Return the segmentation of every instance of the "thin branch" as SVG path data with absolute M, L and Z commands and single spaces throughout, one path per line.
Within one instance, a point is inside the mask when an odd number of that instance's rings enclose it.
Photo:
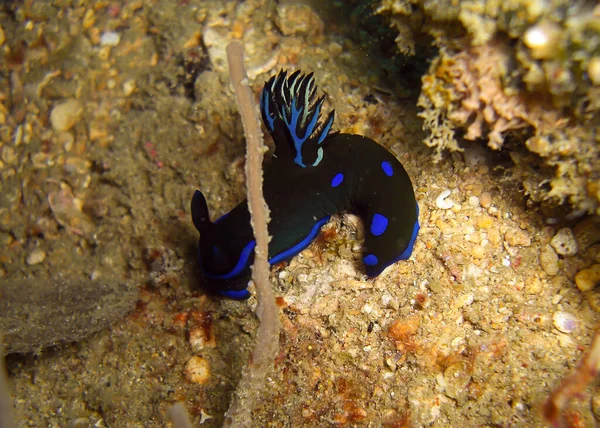
M 544 418 L 554 426 L 562 426 L 562 416 L 568 404 L 572 398 L 577 396 L 586 389 L 590 382 L 595 379 L 600 371 L 600 329 L 595 334 L 590 348 L 584 356 L 578 366 L 572 374 L 562 380 L 561 384 L 553 391 L 544 406 L 543 410 Z
M 5 367 L 3 340 L 2 336 L 0 334 L 0 428 L 10 428 L 14 426 L 14 421 L 12 415 L 12 402 L 8 388 L 8 382 Z
M 270 239 L 268 232 L 269 211 L 264 199 L 262 187 L 263 178 L 262 171 L 263 156 L 266 151 L 259 120 L 259 111 L 253 97 L 243 63 L 243 44 L 236 40 L 227 45 L 227 53 L 230 76 L 242 120 L 247 144 L 246 163 L 246 181 L 248 197 L 248 205 L 251 216 L 256 243 L 253 270 L 253 279 L 256 286 L 258 303 L 257 314 L 260 321 L 251 360 L 242 373 L 242 378 L 235 392 L 223 426 L 251 427 L 251 414 L 259 394 L 263 387 L 267 372 L 272 365 L 278 348 L 279 330 L 279 322 L 278 311 L 269 281 L 268 244 Z

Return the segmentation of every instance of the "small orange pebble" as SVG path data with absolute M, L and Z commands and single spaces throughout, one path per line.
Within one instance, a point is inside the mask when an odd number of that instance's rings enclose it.
M 403 341 L 417 333 L 420 324 L 420 320 L 418 316 L 414 315 L 409 317 L 405 319 L 400 319 L 395 321 L 390 327 L 388 331 L 388 335 L 392 340 L 399 341 Z
M 479 216 L 476 221 L 478 227 L 486 229 L 489 229 L 494 223 L 495 219 L 489 215 L 488 214 L 484 214 L 480 216 Z
M 173 324 L 178 327 L 183 327 L 186 325 L 188 317 L 188 313 L 187 312 L 183 312 L 183 313 L 176 314 L 173 318 Z
M 233 25 L 232 34 L 231 34 L 233 39 L 242 39 L 246 29 L 242 21 L 236 20 Z
M 216 338 L 213 329 L 213 317 L 211 312 L 190 310 L 188 313 L 188 320 L 189 342 L 192 349 L 197 352 L 205 348 L 216 348 Z

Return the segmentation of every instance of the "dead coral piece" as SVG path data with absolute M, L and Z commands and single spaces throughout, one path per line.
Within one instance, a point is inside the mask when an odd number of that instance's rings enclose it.
M 487 136 L 489 146 L 497 150 L 502 147 L 506 132 L 530 128 L 535 130 L 567 125 L 559 121 L 560 113 L 547 102 L 529 97 L 522 93 L 510 93 L 505 90 L 503 79 L 509 69 L 510 53 L 505 44 L 496 40 L 484 45 L 471 47 L 454 55 L 443 55 L 432 64 L 428 74 L 423 79 L 422 93 L 418 104 L 426 110 L 420 115 L 426 119 L 426 127 L 431 126 L 430 116 L 440 114 L 433 113 L 432 109 L 441 110 L 447 125 L 453 129 L 466 128 L 465 139 L 473 140 Z M 439 147 L 440 141 L 431 141 L 434 134 L 428 138 L 428 145 Z
M 457 141 L 456 130 L 465 129 L 464 138 L 468 140 L 486 138 L 490 149 L 502 150 L 506 136 L 510 135 L 522 140 L 529 151 L 540 157 L 526 156 L 520 152 L 510 152 L 515 165 L 515 175 L 523 184 L 528 194 L 536 201 L 549 200 L 559 204 L 567 201 L 576 209 L 582 212 L 595 212 L 600 201 L 597 183 L 600 172 L 592 160 L 600 156 L 599 145 L 591 121 L 588 127 L 582 120 L 568 119 L 560 108 L 553 106 L 550 98 L 533 94 L 512 87 L 506 83 L 512 58 L 509 46 L 498 38 L 484 45 L 468 47 L 453 55 L 442 49 L 442 55 L 432 62 L 428 74 L 423 77 L 423 84 L 419 104 L 424 110 L 420 115 L 424 118 L 424 128 L 431 132 L 424 142 L 429 146 L 436 148 L 436 158 L 440 159 L 442 150 L 462 151 Z M 543 173 L 531 167 L 533 163 L 549 167 Z
M 513 170 L 514 179 L 521 183 L 532 200 L 556 205 L 569 202 L 575 215 L 600 211 L 600 135 L 597 131 L 600 118 L 600 59 L 598 51 L 600 9 L 591 2 L 514 0 L 489 4 L 485 2 L 444 0 L 380 0 L 377 11 L 388 15 L 391 23 L 398 31 L 396 42 L 400 52 L 410 55 L 428 50 L 432 37 L 440 52 L 424 79 L 419 105 L 423 108 L 424 128 L 431 133 L 424 143 L 436 149 L 436 159 L 440 158 L 441 150 L 461 151 L 455 132 L 465 130 L 464 138 L 471 140 L 485 138 L 493 149 L 503 149 L 505 137 L 512 136 L 510 154 L 516 164 Z M 535 156 L 527 156 L 519 149 L 522 142 Z

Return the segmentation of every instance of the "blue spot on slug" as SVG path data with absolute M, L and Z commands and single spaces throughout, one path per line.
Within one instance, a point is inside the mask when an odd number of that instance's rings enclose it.
M 378 236 L 384 233 L 387 228 L 389 222 L 386 217 L 378 213 L 375 213 L 372 219 L 370 230 L 373 235 Z
M 386 175 L 389 177 L 393 176 L 394 172 L 390 163 L 386 161 L 384 161 L 381 163 L 381 167 Z
M 375 255 L 371 254 L 367 255 L 368 256 L 363 257 L 363 262 L 365 265 L 372 266 L 376 265 L 378 263 L 378 259 Z
M 337 187 L 342 183 L 344 179 L 344 175 L 341 173 L 339 173 L 335 175 L 331 182 L 331 187 L 335 188 L 336 187 Z

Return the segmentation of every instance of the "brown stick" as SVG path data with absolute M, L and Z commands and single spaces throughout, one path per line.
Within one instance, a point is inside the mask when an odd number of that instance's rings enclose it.
M 248 197 L 248 205 L 251 216 L 251 222 L 256 240 L 255 257 L 253 268 L 253 280 L 256 286 L 258 303 L 257 314 L 260 322 L 257 332 L 256 342 L 250 362 L 243 372 L 241 381 L 236 390 L 230 407 L 226 415 L 224 426 L 251 426 L 251 414 L 258 396 L 263 386 L 267 372 L 273 363 L 278 348 L 279 326 L 278 310 L 269 280 L 268 245 L 270 238 L 268 234 L 269 211 L 264 199 L 262 187 L 263 178 L 262 173 L 263 156 L 266 151 L 258 115 L 259 111 L 253 97 L 243 63 L 243 44 L 236 40 L 227 45 L 227 52 L 230 76 L 241 116 L 247 144 L 246 163 L 246 181 Z
M 8 382 L 5 369 L 5 365 L 3 343 L 3 339 L 0 334 L 0 428 L 10 428 L 14 426 L 14 421 L 12 417 L 12 402 L 8 388 Z
M 600 329 L 595 334 L 590 348 L 586 353 L 573 373 L 564 379 L 558 387 L 554 389 L 544 406 L 543 410 L 544 418 L 554 426 L 562 426 L 562 415 L 570 400 L 586 389 L 590 382 L 594 380 L 600 371 Z

